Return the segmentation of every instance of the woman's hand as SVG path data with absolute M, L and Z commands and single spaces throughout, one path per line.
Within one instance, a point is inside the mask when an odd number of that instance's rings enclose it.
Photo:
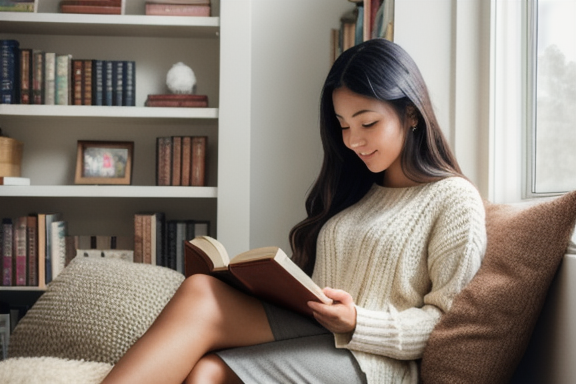
M 308 302 L 309 307 L 313 310 L 313 314 L 318 322 L 333 333 L 345 333 L 352 332 L 356 326 L 356 310 L 352 296 L 347 292 L 342 290 L 334 289 L 328 287 L 323 289 L 324 294 L 329 298 L 333 300 L 333 304 L 329 305 L 312 301 Z

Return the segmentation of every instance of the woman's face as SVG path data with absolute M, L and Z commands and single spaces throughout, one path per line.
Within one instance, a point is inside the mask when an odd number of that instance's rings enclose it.
M 359 158 L 363 161 L 371 172 L 376 173 L 386 171 L 384 178 L 384 185 L 391 187 L 400 187 L 414 184 L 404 174 L 401 167 L 401 154 L 403 149 L 405 135 L 407 130 L 393 106 L 389 103 L 354 93 L 346 87 L 342 87 L 335 90 L 332 95 L 335 112 L 342 129 L 342 135 L 345 146 L 356 153 Z M 407 121 L 407 123 L 415 124 L 415 122 Z

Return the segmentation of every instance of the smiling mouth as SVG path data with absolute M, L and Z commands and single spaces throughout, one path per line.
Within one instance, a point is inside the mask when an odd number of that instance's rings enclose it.
M 372 151 L 374 152 L 359 152 L 357 153 L 359 157 L 368 157 L 374 154 L 377 151 Z

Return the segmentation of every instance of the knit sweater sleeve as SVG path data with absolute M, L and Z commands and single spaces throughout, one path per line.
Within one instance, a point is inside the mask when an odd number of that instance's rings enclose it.
M 479 268 L 485 249 L 485 226 L 483 205 L 475 190 L 464 190 L 464 193 L 451 194 L 435 207 L 435 220 L 428 239 L 427 252 L 427 265 L 430 290 L 422 299 L 423 306 L 398 310 L 391 305 L 381 310 L 372 310 L 356 306 L 357 316 L 356 328 L 351 334 L 335 334 L 336 347 L 385 356 L 401 360 L 412 360 L 420 358 L 431 332 L 442 314 L 449 310 L 454 298 L 472 278 Z

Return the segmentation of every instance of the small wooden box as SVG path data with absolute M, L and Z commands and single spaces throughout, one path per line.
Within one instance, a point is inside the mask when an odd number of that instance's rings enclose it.
M 0 137 L 0 176 L 21 177 L 21 170 L 23 147 L 23 143 L 11 138 L 5 137 Z

